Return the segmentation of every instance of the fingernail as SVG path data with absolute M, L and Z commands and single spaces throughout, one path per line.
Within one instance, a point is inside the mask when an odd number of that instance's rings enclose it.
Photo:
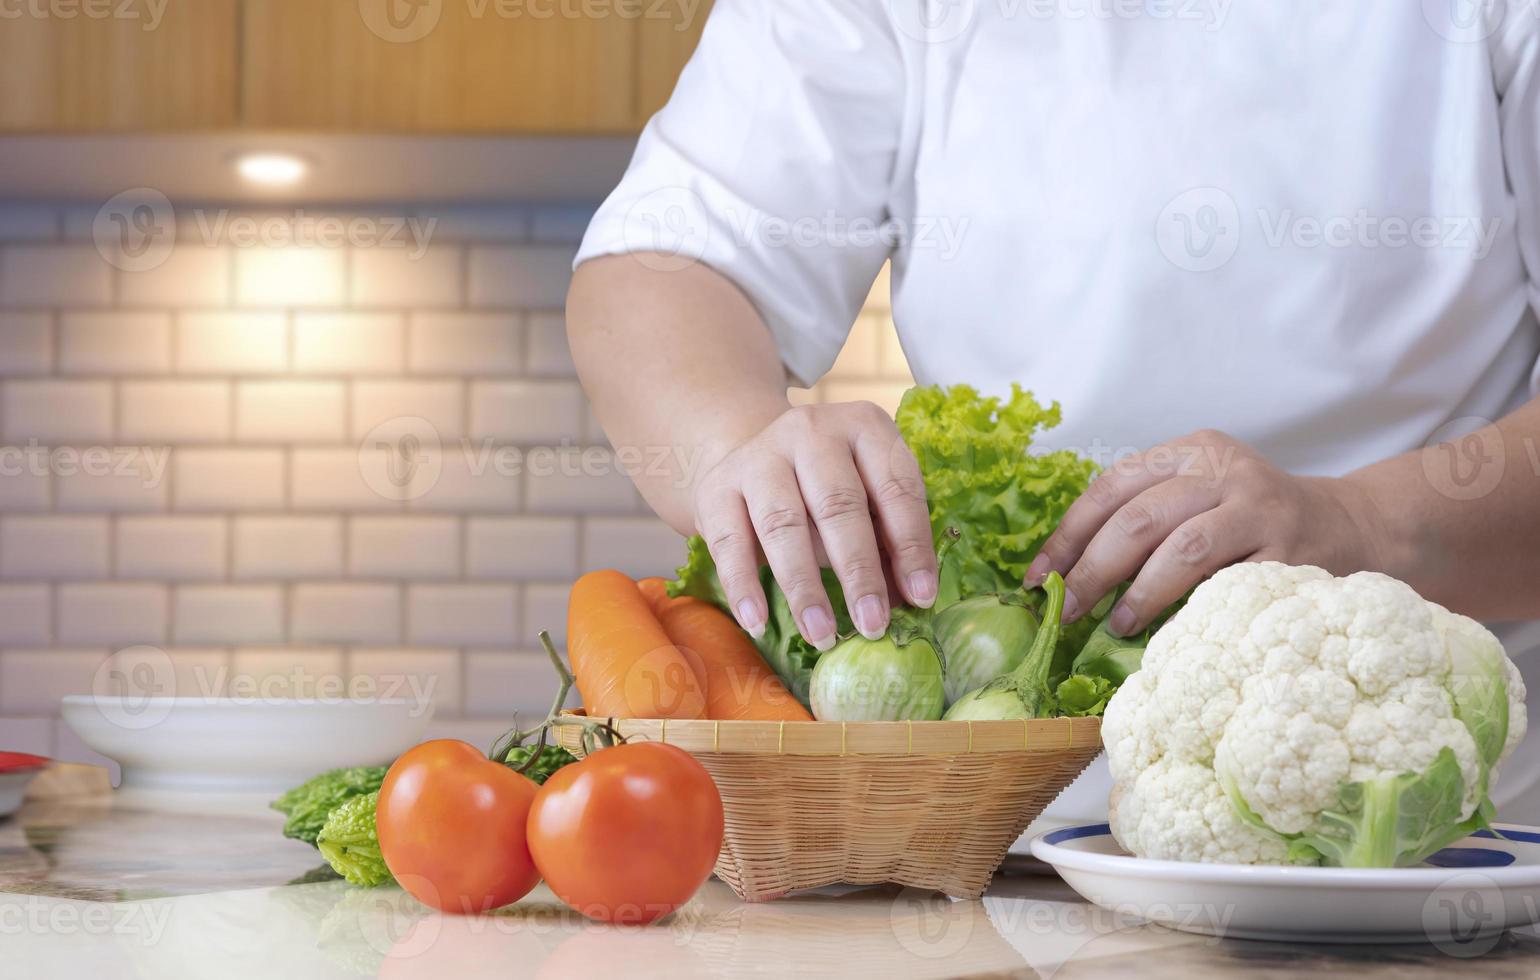
M 1073 592 L 1066 589 L 1061 618 L 1061 623 L 1067 623 L 1071 622 L 1078 616 L 1080 609 L 1080 602 Z
M 887 626 L 887 611 L 885 602 L 877 595 L 873 594 L 861 597 L 854 606 L 853 618 L 858 629 L 865 638 L 874 640 L 880 638 L 885 634 Z
M 1119 636 L 1126 636 L 1132 632 L 1136 621 L 1136 615 L 1132 609 L 1120 602 L 1113 610 L 1108 621 L 1110 631 Z
M 1038 586 L 1051 570 L 1051 562 L 1046 553 L 1040 552 L 1030 564 L 1025 576 L 1025 583 L 1029 586 Z
M 836 637 L 834 624 L 831 613 L 822 606 L 816 605 L 804 609 L 800 616 L 801 630 L 804 637 L 820 651 L 827 651 L 834 646 Z
M 911 573 L 908 579 L 910 599 L 922 608 L 930 608 L 936 599 L 938 586 L 936 573 L 928 570 L 920 570 Z
M 760 612 L 758 604 L 749 599 L 743 599 L 738 602 L 736 608 L 740 626 L 756 639 L 763 638 L 766 624 Z

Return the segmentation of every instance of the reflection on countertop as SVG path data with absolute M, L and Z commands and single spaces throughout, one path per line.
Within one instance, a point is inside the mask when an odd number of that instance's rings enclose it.
M 367 976 L 469 980 L 479 977 L 877 976 L 888 978 L 999 976 L 1216 976 L 1243 971 L 1440 975 L 1454 968 L 1483 976 L 1532 976 L 1540 971 L 1540 941 L 1532 933 L 1503 935 L 1479 960 L 1459 961 L 1429 946 L 1328 947 L 1213 940 L 1148 926 L 1087 904 L 1055 877 L 1013 858 L 981 901 L 967 902 L 889 885 L 822 889 L 763 904 L 745 904 L 712 879 L 689 905 L 651 928 L 621 928 L 592 923 L 565 909 L 543 886 L 517 904 L 487 916 L 465 917 L 434 913 L 396 888 L 356 889 L 318 870 L 315 850 L 280 836 L 277 815 L 205 816 L 151 812 L 96 797 L 32 802 L 13 820 L 0 821 L 0 933 L 4 934 L 7 975 L 185 978 L 282 976 L 287 980 Z

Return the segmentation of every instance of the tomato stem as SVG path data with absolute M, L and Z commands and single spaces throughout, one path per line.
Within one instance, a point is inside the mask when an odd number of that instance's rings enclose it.
M 518 771 L 522 773 L 533 765 L 542 749 L 546 746 L 549 726 L 558 718 L 575 681 L 574 677 L 564 663 L 547 630 L 540 630 L 538 636 L 559 678 L 559 687 L 548 714 L 539 725 L 527 731 L 517 729 L 517 714 L 514 719 L 515 727 L 503 733 L 494 743 L 488 753 L 490 761 L 503 762 L 508 752 L 516 746 L 524 744 L 528 738 L 538 736 L 536 750 Z

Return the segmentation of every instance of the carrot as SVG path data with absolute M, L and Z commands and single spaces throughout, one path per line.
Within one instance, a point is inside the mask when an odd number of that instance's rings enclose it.
M 689 597 L 668 597 L 666 580 L 660 577 L 649 577 L 637 580 L 637 586 L 647 600 L 655 615 L 661 617 L 666 609 L 675 604 L 685 602 L 700 601 Z
M 635 582 L 616 570 L 601 570 L 585 574 L 574 584 L 568 604 L 568 645 L 572 668 L 589 714 L 601 717 L 663 718 L 701 718 L 705 716 L 705 690 L 692 658 L 673 644 Z
M 791 694 L 767 664 L 749 638 L 732 618 L 712 604 L 698 600 L 675 600 L 660 614 L 661 623 L 671 641 L 684 652 L 697 654 L 705 683 L 707 719 L 726 720 L 812 721 L 811 715 Z

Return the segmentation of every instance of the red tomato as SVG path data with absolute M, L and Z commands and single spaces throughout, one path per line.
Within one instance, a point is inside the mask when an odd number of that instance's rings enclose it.
M 722 844 L 724 824 L 721 796 L 706 770 L 687 753 L 672 745 L 642 742 L 606 748 L 561 769 L 542 786 L 529 815 L 529 844 L 536 863 L 551 890 L 573 909 L 595 920 L 632 924 L 650 923 L 686 903 L 710 874 Z
M 377 832 L 383 859 L 402 887 L 421 902 L 447 912 L 475 913 L 506 905 L 526 895 L 540 880 L 526 840 L 527 819 L 538 788 L 534 782 L 501 764 L 491 761 L 467 742 L 446 739 L 424 742 L 405 753 L 391 766 L 381 786 L 377 812 Z

